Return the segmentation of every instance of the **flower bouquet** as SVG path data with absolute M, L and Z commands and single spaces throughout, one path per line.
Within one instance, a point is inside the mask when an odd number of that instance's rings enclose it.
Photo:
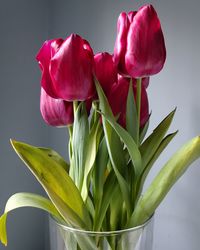
M 164 39 L 159 19 L 152 5 L 145 5 L 138 10 L 120 14 L 117 26 L 117 36 L 113 56 L 106 52 L 94 55 L 93 51 L 89 43 L 78 35 L 72 34 L 64 40 L 60 39 L 49 40 L 45 42 L 36 57 L 42 72 L 40 108 L 42 116 L 47 124 L 58 127 L 66 127 L 69 132 L 69 143 L 68 148 L 69 164 L 56 152 L 49 148 L 36 147 L 11 139 L 11 144 L 18 155 L 37 179 L 46 191 L 48 198 L 29 193 L 18 193 L 11 196 L 7 202 L 4 213 L 0 218 L 0 241 L 7 246 L 6 222 L 7 214 L 16 208 L 28 206 L 39 208 L 48 212 L 57 223 L 73 230 L 88 232 L 110 232 L 132 228 L 142 225 L 149 220 L 170 189 L 192 162 L 200 156 L 200 138 L 196 137 L 187 143 L 167 161 L 147 189 L 143 193 L 143 186 L 147 176 L 154 163 L 178 132 L 171 133 L 167 132 L 174 116 L 175 110 L 165 117 L 151 134 L 147 134 L 150 116 L 147 92 L 150 76 L 159 73 L 164 66 L 166 55 Z M 110 249 L 136 249 L 127 247 L 126 239 L 115 237 L 102 239 L 97 235 L 91 238 L 87 237 L 63 235 L 69 245 L 67 249 L 77 250 Z M 105 240 L 108 247 L 104 248 Z

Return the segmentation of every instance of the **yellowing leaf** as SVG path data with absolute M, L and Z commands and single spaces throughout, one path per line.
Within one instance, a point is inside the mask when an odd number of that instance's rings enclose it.
M 60 164 L 50 157 L 43 151 L 37 148 L 27 144 L 20 142 L 15 141 L 11 141 L 14 148 L 16 152 L 19 156 L 32 172 L 43 187 L 58 210 L 64 218 L 67 221 L 77 227 L 81 227 L 84 225 L 85 228 L 90 228 L 91 224 L 90 218 L 88 212 L 82 199 L 79 191 L 68 174 L 65 170 Z M 68 211 L 68 215 L 63 213 L 63 211 Z M 80 226 L 80 221 L 82 222 Z M 73 213 L 70 212 L 73 211 Z
M 38 208 L 44 210 L 50 214 L 57 218 L 58 221 L 63 222 L 63 219 L 51 201 L 39 195 L 28 193 L 16 193 L 9 198 L 6 205 L 4 213 L 0 218 L 0 241 L 5 245 L 7 245 L 7 241 L 6 224 L 7 214 L 13 210 L 22 207 L 33 207 Z

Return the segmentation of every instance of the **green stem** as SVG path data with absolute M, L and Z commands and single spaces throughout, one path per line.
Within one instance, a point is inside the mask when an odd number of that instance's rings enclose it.
M 79 181 L 79 172 L 77 168 L 77 166 L 75 162 L 73 155 L 72 157 L 71 161 L 72 159 L 70 170 L 71 170 L 70 174 L 70 178 L 71 176 L 73 180 L 77 187 L 78 187 Z M 75 120 L 76 113 L 78 106 L 79 102 L 78 104 L 78 101 L 73 101 L 73 108 L 74 118 Z M 72 150 L 74 151 L 73 144 L 72 142 Z M 73 132 L 72 134 L 72 140 L 73 142 Z
M 73 125 L 68 125 L 67 128 L 68 126 L 69 140 L 69 145 L 68 149 L 69 147 L 69 153 L 68 151 L 69 154 L 70 164 L 71 162 L 73 152 L 72 143 L 73 129 Z
M 72 142 L 73 134 L 73 125 L 66 126 L 68 127 L 69 138 L 68 147 L 69 160 L 70 160 L 69 174 L 73 181 L 75 181 L 74 171 L 73 156 L 73 146 Z
M 137 139 L 136 141 L 138 146 L 139 144 L 139 140 L 140 124 L 140 118 L 141 102 L 141 86 L 142 78 L 138 78 L 137 81 L 137 86 L 136 99 L 137 113 L 138 119 L 137 123 L 138 121 L 137 128 Z
M 73 105 L 74 117 L 76 112 L 76 111 L 78 107 L 78 101 L 73 101 Z

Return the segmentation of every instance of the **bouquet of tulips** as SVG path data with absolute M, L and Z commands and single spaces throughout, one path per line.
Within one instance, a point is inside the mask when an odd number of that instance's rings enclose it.
M 68 148 L 69 164 L 56 152 L 48 148 L 35 147 L 12 139 L 11 144 L 18 155 L 31 171 L 46 191 L 48 198 L 28 193 L 17 193 L 10 197 L 6 205 L 4 214 L 0 218 L 0 241 L 7 245 L 6 224 L 7 214 L 14 209 L 26 206 L 36 207 L 44 210 L 51 214 L 58 222 L 68 226 L 89 231 L 110 231 L 128 228 L 140 225 L 149 219 L 170 189 L 180 176 L 184 173 L 188 166 L 200 156 L 200 138 L 196 137 L 187 143 L 169 159 L 147 189 L 142 193 L 145 180 L 154 163 L 176 134 L 167 132 L 174 116 L 175 110 L 165 117 L 153 131 L 147 135 L 150 116 L 147 92 L 150 76 L 159 73 L 163 67 L 166 57 L 166 52 L 163 34 L 157 13 L 151 5 L 145 5 L 138 10 L 120 14 L 117 25 L 117 36 L 113 56 L 106 52 L 94 55 L 93 51 L 89 43 L 78 35 L 72 34 L 64 40 L 60 39 L 49 40 L 45 42 L 36 57 L 42 72 L 40 108 L 42 116 L 49 125 L 68 128 L 69 134 L 69 144 Z

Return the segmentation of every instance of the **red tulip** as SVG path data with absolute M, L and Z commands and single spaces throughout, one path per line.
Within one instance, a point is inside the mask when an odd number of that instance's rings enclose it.
M 55 99 L 51 97 L 47 94 L 43 88 L 41 88 L 40 106 L 40 110 L 43 118 L 48 125 L 56 126 L 58 127 L 62 126 L 66 126 L 73 123 L 73 118 L 74 120 L 73 113 L 73 104 L 72 102 L 68 102 L 60 99 Z
M 119 71 L 126 76 L 130 76 L 136 78 L 144 77 L 156 74 L 163 68 L 166 57 L 166 52 L 164 39 L 159 19 L 155 10 L 152 5 L 145 5 L 138 10 L 138 12 L 131 12 L 127 15 L 126 13 L 121 13 L 118 19 L 118 23 L 117 36 L 115 44 L 114 53 L 114 58 L 115 62 L 118 66 Z
M 99 53 L 95 55 L 94 60 L 95 70 L 95 74 L 105 93 L 107 94 L 112 86 L 117 80 L 117 69 L 115 64 L 114 63 L 112 55 L 106 52 L 102 53 Z
M 86 100 L 90 98 L 94 95 L 95 91 L 93 80 L 93 53 L 91 48 L 88 42 L 77 35 L 73 34 L 66 39 L 67 40 L 58 39 L 45 42 L 43 46 L 40 50 L 36 58 L 40 65 L 43 73 L 42 76 L 42 86 L 45 90 L 51 97 L 56 98 L 62 99 L 68 101 L 72 101 L 77 100 L 81 101 Z
M 120 76 L 117 83 L 113 86 L 110 92 L 107 97 L 112 110 L 114 115 L 119 115 L 119 119 L 118 121 L 125 129 L 126 127 L 126 109 L 127 99 L 129 88 L 130 79 Z M 148 99 L 146 89 L 144 84 L 142 84 L 141 96 L 141 100 L 140 121 L 140 127 L 143 127 L 147 121 L 149 117 L 149 110 Z M 134 78 L 133 81 L 133 86 L 134 96 L 136 100 L 136 86 Z M 144 81 L 146 81 L 145 78 Z

